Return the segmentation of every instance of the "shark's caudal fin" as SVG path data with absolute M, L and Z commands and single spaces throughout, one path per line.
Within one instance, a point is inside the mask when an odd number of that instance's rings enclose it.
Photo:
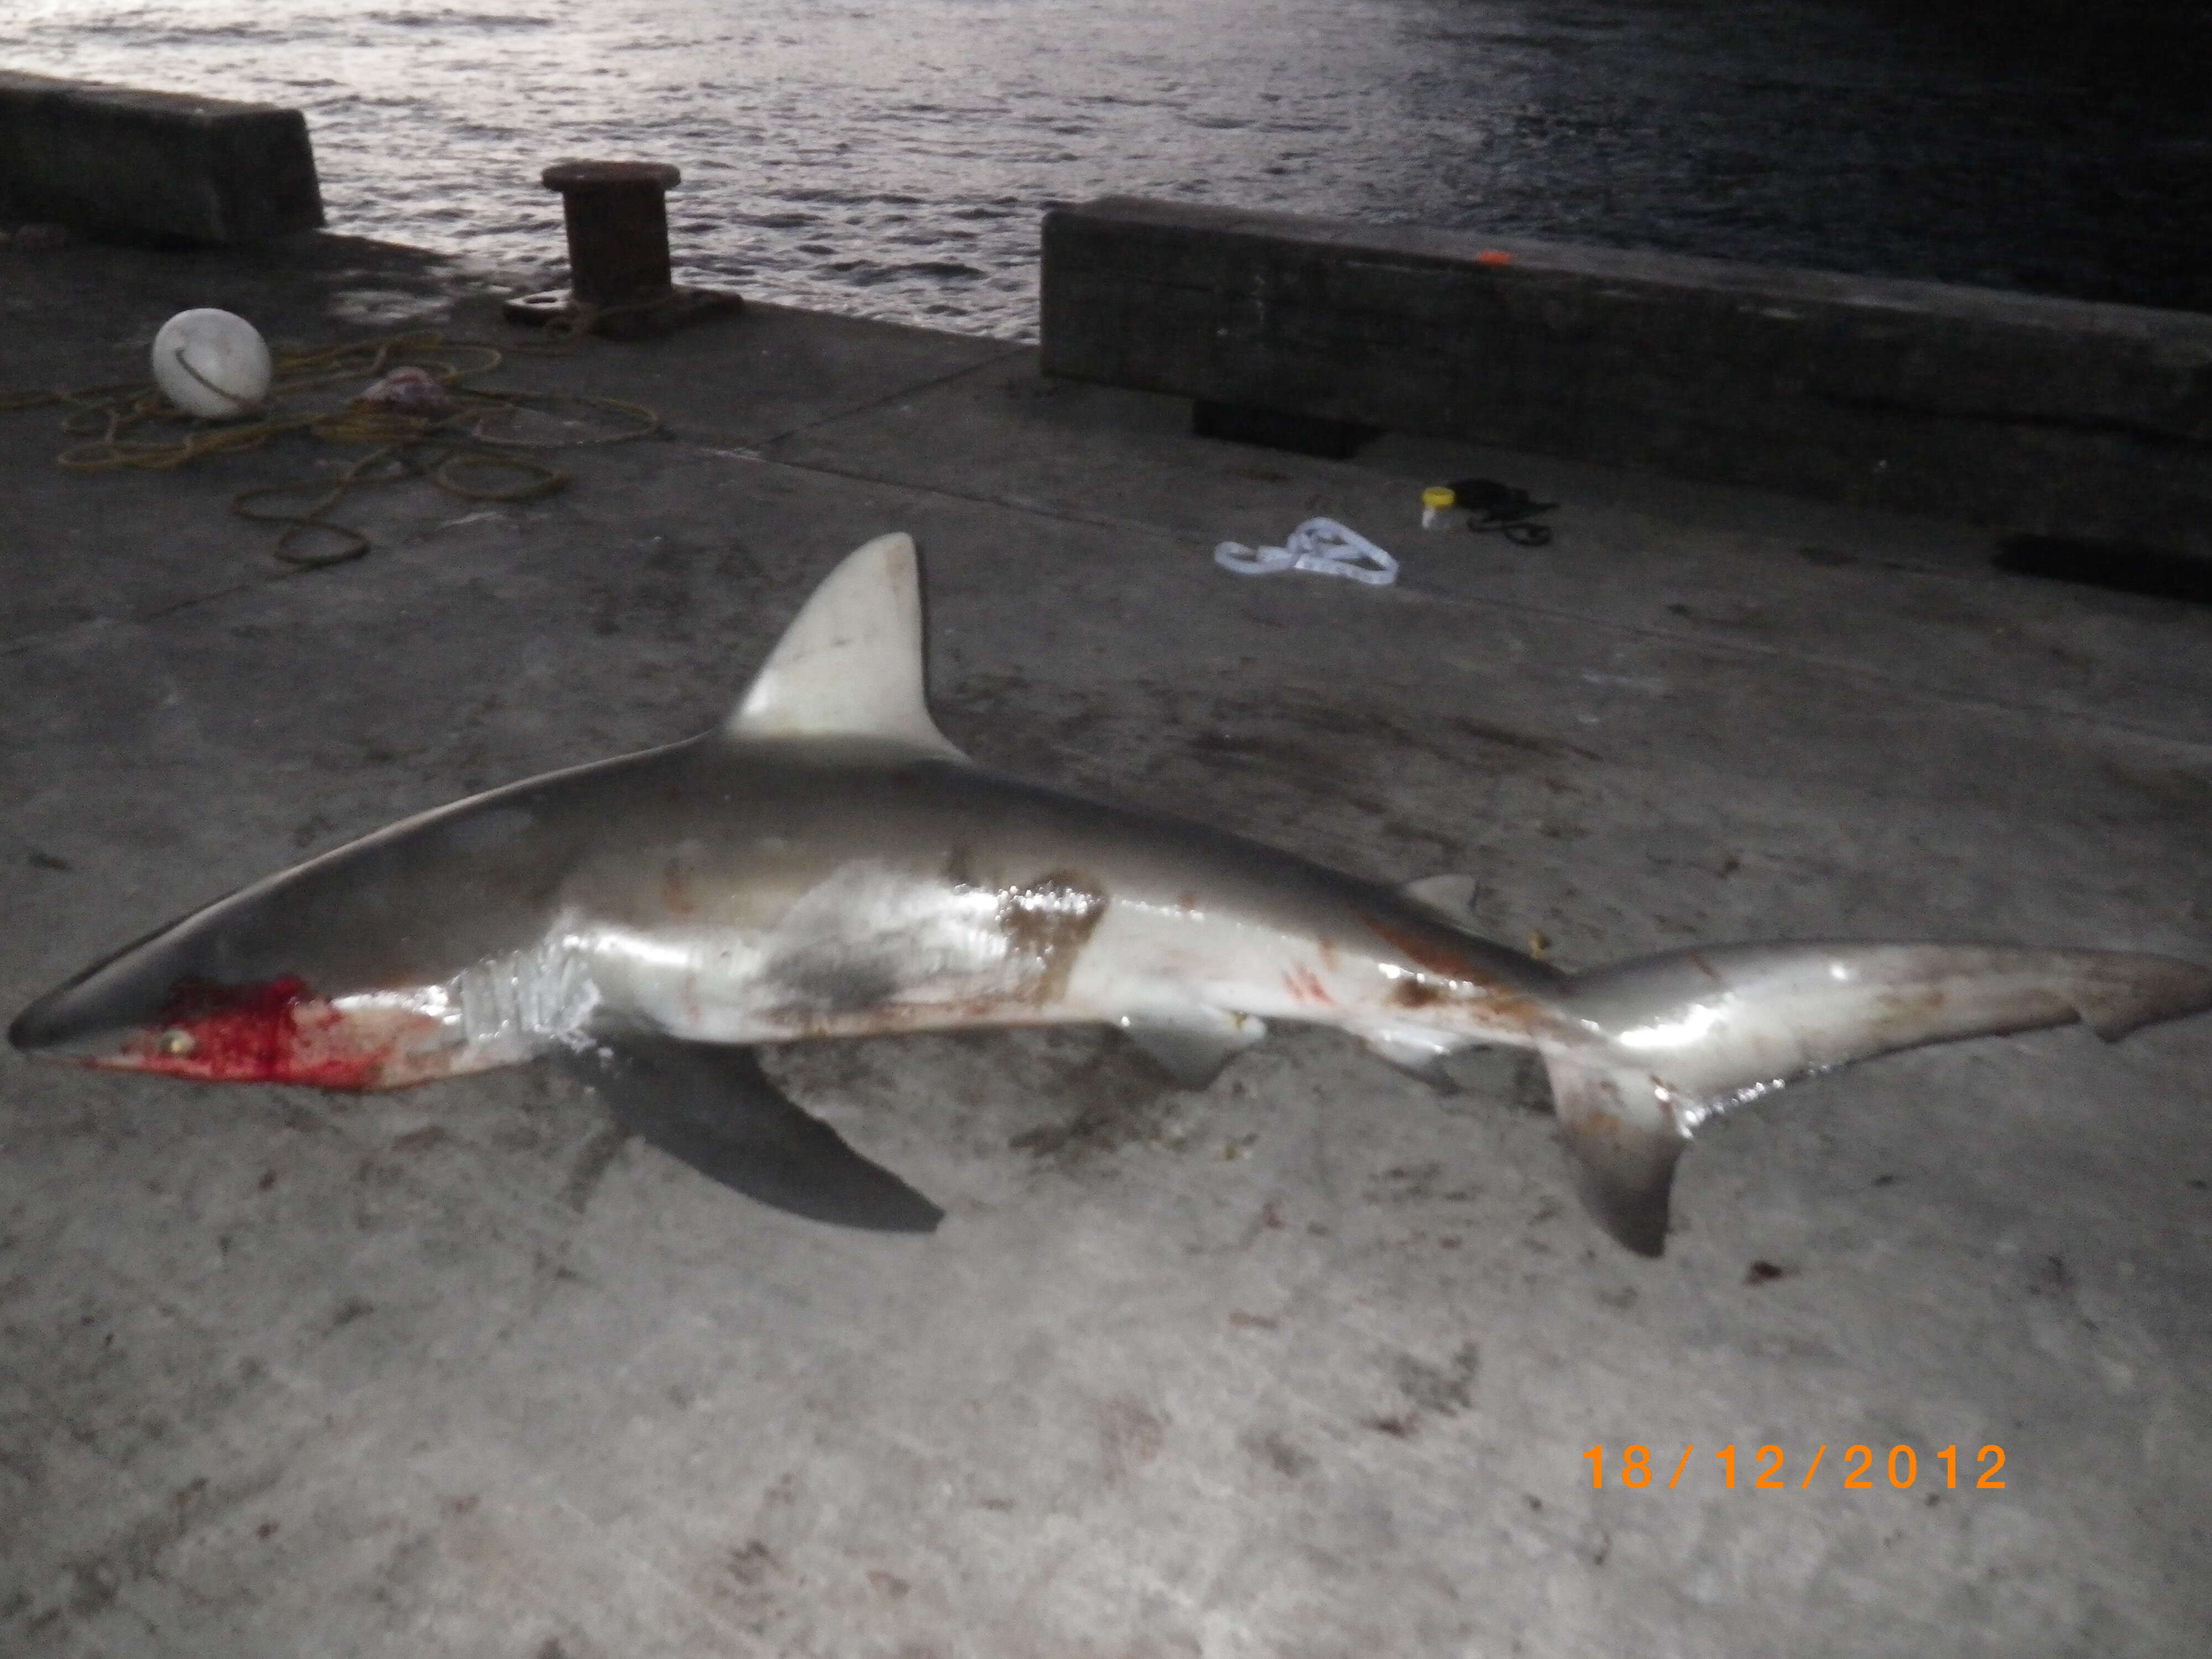
M 1562 994 L 1567 1036 L 1540 1041 L 1565 1134 L 1578 1159 L 1583 1200 L 1607 1231 L 1634 1251 L 1656 1256 L 1664 1246 L 1673 1168 L 1692 1133 L 1705 1119 L 1811 1073 L 1917 1045 L 2081 1022 L 2109 1042 L 2147 1024 L 2212 1008 L 2212 970 L 2175 959 L 2138 954 L 1974 946 L 1816 944 L 1742 945 L 1672 952 L 1575 975 Z
M 817 587 L 723 725 L 724 734 L 738 740 L 853 737 L 898 744 L 948 760 L 966 758 L 937 728 L 927 706 L 921 589 L 915 545 L 908 535 L 895 533 L 876 538 L 852 553 Z

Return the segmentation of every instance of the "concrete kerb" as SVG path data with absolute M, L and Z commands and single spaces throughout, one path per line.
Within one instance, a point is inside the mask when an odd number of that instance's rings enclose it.
M 299 111 L 273 106 L 143 90 L 0 70 L 0 216 L 59 222 L 90 234 L 126 240 L 233 244 L 320 227 L 325 222 L 319 186 L 304 118 Z
M 1042 241 L 1042 360 L 1046 374 L 1188 397 L 1201 404 L 1448 437 L 2036 532 L 2212 554 L 2212 317 L 1674 256 L 1110 197 L 1048 213 Z

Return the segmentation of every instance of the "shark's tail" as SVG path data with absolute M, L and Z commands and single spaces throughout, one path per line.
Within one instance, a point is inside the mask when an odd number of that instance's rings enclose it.
M 2144 1025 L 2212 1008 L 2212 970 L 2178 960 L 2144 954 L 1930 945 L 1745 945 L 1668 953 L 1595 969 L 1569 981 L 1560 1035 L 1540 1041 L 1565 1135 L 1579 1162 L 1583 1200 L 1607 1231 L 1632 1250 L 1656 1257 L 1664 1247 L 1673 1168 L 1692 1134 L 1704 1120 L 1804 1076 L 1917 1045 L 2081 1022 L 2110 1042 Z

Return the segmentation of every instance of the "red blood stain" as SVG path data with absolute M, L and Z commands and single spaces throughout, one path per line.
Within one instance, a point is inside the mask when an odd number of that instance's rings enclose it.
M 198 1080 L 289 1083 L 332 1090 L 359 1091 L 374 1088 L 389 1055 L 387 1044 L 373 1044 L 363 1051 L 342 1012 L 314 996 L 310 987 L 298 976 L 284 975 L 264 982 L 233 986 L 191 976 L 178 982 L 162 1008 L 161 1030 L 143 1035 L 133 1045 L 133 1057 L 143 1069 Z
M 1486 977 L 1466 956 L 1432 935 L 1368 913 L 1361 918 L 1381 937 L 1396 947 L 1412 962 L 1433 972 L 1460 980 L 1482 980 Z
M 1399 981 L 1391 998 L 1400 1006 L 1419 1007 L 1446 1000 L 1463 1006 L 1479 1005 L 1489 1021 L 1509 1021 L 1528 1030 L 1549 1022 L 1552 1017 L 1546 1006 L 1512 988 L 1458 948 L 1447 933 L 1416 923 L 1364 913 L 1362 918 L 1375 933 L 1397 948 L 1408 961 L 1451 983 L 1437 988 L 1416 981 Z
M 173 986 L 159 1017 L 173 1026 L 214 1016 L 245 1015 L 270 1016 L 310 999 L 313 994 L 306 981 L 295 975 L 286 975 L 261 984 L 228 985 L 195 975 L 181 979 Z
M 1296 1000 L 1333 1006 L 1333 1000 L 1323 983 L 1310 968 L 1300 965 L 1285 971 L 1284 976 L 1286 986 Z

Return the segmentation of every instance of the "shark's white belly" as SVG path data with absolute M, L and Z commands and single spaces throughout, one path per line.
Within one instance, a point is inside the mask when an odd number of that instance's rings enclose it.
M 1267 1021 L 1286 1019 L 1338 1026 L 1399 1064 L 1421 1065 L 1467 1043 L 1533 1042 L 1525 1010 L 1380 949 L 1349 902 L 1338 926 L 1296 929 L 1189 889 L 1168 903 L 1103 890 L 1060 874 L 994 888 L 866 858 L 840 865 L 768 919 L 667 914 L 645 924 L 565 907 L 538 939 L 437 985 L 345 999 L 349 1018 L 380 1013 L 412 1021 L 410 1067 L 424 1076 L 479 1070 L 638 1029 L 696 1042 L 736 1045 L 963 1028 L 1086 1023 L 1120 1024 L 1159 1054 L 1156 1042 L 1234 1051 L 1264 1035 Z
M 1463 1002 L 1410 1012 L 1391 995 L 1408 971 L 1369 950 L 1275 926 L 1188 894 L 1172 905 L 1106 894 L 1054 877 L 1003 890 L 928 877 L 874 860 L 853 860 L 803 894 L 772 926 L 750 927 L 672 921 L 648 930 L 570 919 L 565 955 L 561 992 L 535 1000 L 575 1009 L 574 984 L 589 982 L 592 1019 L 637 1024 L 685 1039 L 733 1044 L 974 1026 L 1149 1021 L 1192 1012 L 1337 1024 L 1399 1059 L 1435 1054 L 1472 1041 L 1528 1041 L 1510 1021 L 1486 1020 Z

